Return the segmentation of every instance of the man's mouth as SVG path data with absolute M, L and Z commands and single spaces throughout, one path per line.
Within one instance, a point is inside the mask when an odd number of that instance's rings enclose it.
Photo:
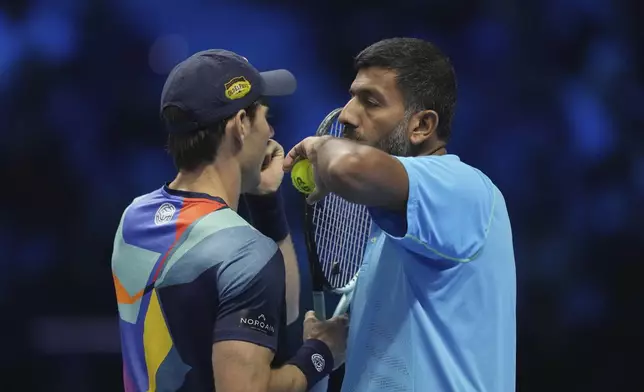
M 349 128 L 345 127 L 343 131 L 343 137 L 351 140 L 358 141 L 363 141 L 363 140 L 354 128 Z

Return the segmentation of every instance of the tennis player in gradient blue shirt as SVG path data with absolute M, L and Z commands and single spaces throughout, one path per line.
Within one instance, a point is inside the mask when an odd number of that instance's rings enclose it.
M 511 226 L 504 197 L 488 176 L 446 150 L 456 95 L 455 76 L 449 61 L 433 44 L 418 39 L 399 38 L 381 41 L 362 51 L 356 58 L 357 75 L 350 89 L 351 98 L 338 118 L 345 126 L 346 139 L 318 137 L 304 139 L 290 151 L 285 163 L 286 171 L 298 157 L 311 159 L 315 172 L 317 189 L 308 202 L 314 202 L 332 191 L 350 201 L 369 206 L 374 223 L 352 302 L 343 392 L 384 391 L 470 392 L 509 392 L 515 390 L 516 325 L 516 278 Z

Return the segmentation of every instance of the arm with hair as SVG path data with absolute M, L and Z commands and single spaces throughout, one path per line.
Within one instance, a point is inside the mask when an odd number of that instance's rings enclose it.
M 409 181 L 405 169 L 399 160 L 378 149 L 340 138 L 325 137 L 320 139 L 309 158 L 316 170 L 316 174 L 324 187 L 348 201 L 373 207 L 382 207 L 399 211 L 405 209 L 408 196 Z
M 270 391 L 304 391 L 306 387 L 306 379 L 300 371 L 292 366 L 285 366 L 277 370 L 271 370 L 271 363 L 277 349 L 280 330 L 284 328 L 285 290 L 286 275 L 283 255 L 273 241 L 248 228 L 243 240 L 238 236 L 237 241 L 242 243 L 229 254 L 227 262 L 217 270 L 216 283 L 218 294 L 217 318 L 213 330 L 212 361 L 214 380 L 217 391 L 231 392 Z
M 280 329 L 285 327 L 279 320 L 283 314 L 285 303 L 285 280 L 284 261 L 280 251 L 275 248 L 275 243 L 257 234 L 255 238 L 248 241 L 237 253 L 241 257 L 235 257 L 233 262 L 218 269 L 217 281 L 219 302 L 213 334 L 212 363 L 216 391 L 232 392 L 304 392 L 310 383 L 314 384 L 321 378 L 329 374 L 335 361 L 331 347 L 344 350 L 343 342 L 346 337 L 346 322 L 341 318 L 320 326 L 311 311 L 304 320 L 305 342 L 287 364 L 277 369 L 272 369 L 271 365 L 277 348 Z M 312 361 L 314 354 L 324 358 L 321 368 Z M 274 252 L 272 256 L 267 256 L 271 248 Z M 245 272 L 241 274 L 236 264 Z
M 213 367 L 215 382 L 215 390 L 223 392 L 304 392 L 307 388 L 307 382 L 303 373 L 295 365 L 285 365 L 278 369 L 271 369 L 270 364 L 274 355 L 272 351 L 264 347 L 252 343 L 241 341 L 223 341 L 213 344 Z

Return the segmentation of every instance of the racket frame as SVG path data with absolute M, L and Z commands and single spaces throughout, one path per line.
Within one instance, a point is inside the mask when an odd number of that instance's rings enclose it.
M 342 296 L 333 315 L 334 317 L 346 312 L 353 296 L 353 292 L 358 276 L 357 272 L 348 283 L 341 287 L 334 287 L 330 284 L 323 271 L 320 265 L 315 238 L 314 225 L 313 219 L 314 213 L 314 206 L 305 203 L 305 213 L 304 232 L 310 271 L 312 284 L 313 300 L 314 310 L 318 319 L 322 320 L 326 319 L 326 306 L 324 292 L 330 292 Z M 328 113 L 320 124 L 315 134 L 317 136 L 324 136 L 328 134 L 329 127 L 337 118 L 342 110 L 342 108 L 337 108 Z

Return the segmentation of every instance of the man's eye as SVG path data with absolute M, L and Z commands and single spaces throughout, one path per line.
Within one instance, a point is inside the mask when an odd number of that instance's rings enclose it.
M 379 102 L 373 99 L 367 99 L 365 102 L 367 106 L 372 107 L 379 106 Z

